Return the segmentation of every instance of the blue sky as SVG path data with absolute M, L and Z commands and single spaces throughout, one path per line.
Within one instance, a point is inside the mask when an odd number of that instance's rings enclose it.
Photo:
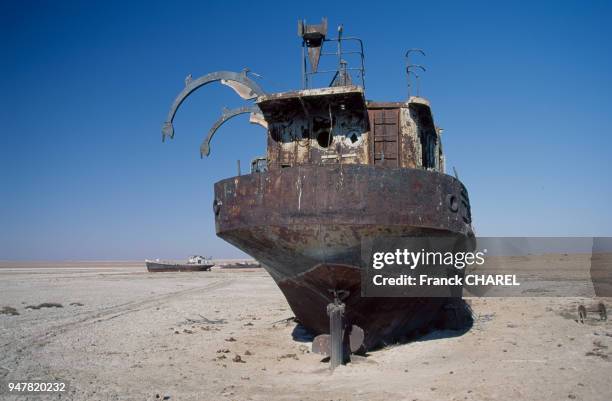
M 226 258 L 243 254 L 215 236 L 212 208 L 212 183 L 235 174 L 237 158 L 247 167 L 252 158 L 265 153 L 265 133 L 260 127 L 248 125 L 246 116 L 230 121 L 216 134 L 209 159 L 199 160 L 199 143 L 223 108 L 243 104 L 228 88 L 217 85 L 204 88 L 188 99 L 175 118 L 176 139 L 162 144 L 160 130 L 171 101 L 182 88 L 187 73 L 196 77 L 212 71 L 250 69 L 262 75 L 261 84 L 268 92 L 300 88 L 300 45 L 295 22 L 302 17 L 313 23 L 328 15 L 331 27 L 344 23 L 345 32 L 365 41 L 367 98 L 382 101 L 403 100 L 406 94 L 403 54 L 408 47 L 422 47 L 428 55 L 417 60 L 428 68 L 421 81 L 423 95 L 431 100 L 436 123 L 446 130 L 443 137 L 449 172 L 454 165 L 470 192 L 475 228 L 481 236 L 612 236 L 610 168 L 612 136 L 612 2 L 357 2 L 138 2 L 2 1 L 0 5 L 0 112 L 2 127 L 0 154 L 0 259 L 136 259 L 148 257 L 185 257 L 192 252 Z

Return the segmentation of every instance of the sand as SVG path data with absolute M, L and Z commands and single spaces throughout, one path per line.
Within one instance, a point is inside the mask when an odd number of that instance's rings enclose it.
M 62 395 L 0 395 L 0 399 L 141 400 L 308 400 L 612 400 L 612 323 L 593 320 L 578 324 L 576 310 L 580 302 L 590 306 L 594 301 L 588 298 L 469 298 L 477 320 L 467 333 L 434 332 L 416 341 L 380 349 L 330 373 L 321 356 L 310 353 L 308 338 L 291 336 L 297 324 L 290 320 L 292 313 L 279 290 L 263 269 L 242 269 L 176 273 L 147 273 L 142 262 L 52 263 L 22 264 L 0 263 L 0 308 L 11 307 L 19 314 L 0 314 L 0 381 L 37 380 L 67 382 L 68 390 Z M 31 309 L 45 303 L 52 306 Z

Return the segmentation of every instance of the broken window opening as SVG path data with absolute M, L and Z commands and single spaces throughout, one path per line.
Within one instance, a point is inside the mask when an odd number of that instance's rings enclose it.
M 282 139 L 283 127 L 280 126 L 276 124 L 272 124 L 269 130 L 270 136 L 275 142 L 280 142 Z
M 354 144 L 359 141 L 359 136 L 357 132 L 354 131 L 347 133 L 347 137 L 351 144 Z
M 321 147 L 326 148 L 330 146 L 333 139 L 330 134 L 329 130 L 321 130 L 317 135 L 317 142 Z
M 426 169 L 434 169 L 437 167 L 436 156 L 437 143 L 437 139 L 435 134 L 424 134 L 421 140 L 422 148 L 422 167 Z
M 333 141 L 333 137 L 331 131 L 332 124 L 331 124 L 330 120 L 326 118 L 314 117 L 312 122 L 313 132 L 319 146 L 324 148 L 328 148 Z

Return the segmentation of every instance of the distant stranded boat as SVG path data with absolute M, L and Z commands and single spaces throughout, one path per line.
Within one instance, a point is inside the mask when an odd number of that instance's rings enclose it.
M 210 258 L 206 258 L 198 255 L 190 256 L 186 263 L 180 263 L 161 261 L 159 259 L 153 260 L 145 260 L 148 272 L 161 272 L 184 271 L 209 271 L 214 264 Z

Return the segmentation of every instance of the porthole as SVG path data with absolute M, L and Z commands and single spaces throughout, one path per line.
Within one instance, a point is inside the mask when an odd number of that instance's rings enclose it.
M 459 202 L 456 197 L 455 195 L 449 194 L 446 197 L 447 204 L 449 209 L 453 212 L 456 213 L 459 209 Z

